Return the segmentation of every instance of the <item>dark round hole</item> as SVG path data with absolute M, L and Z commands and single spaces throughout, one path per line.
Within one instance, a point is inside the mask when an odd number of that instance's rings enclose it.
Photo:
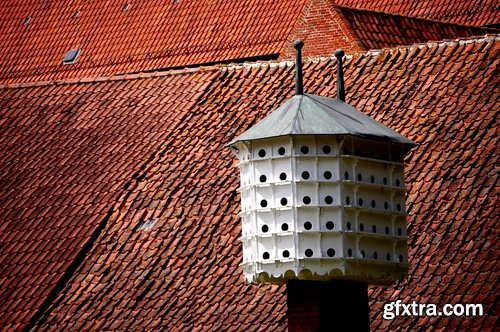
M 305 256 L 308 257 L 312 257 L 313 255 L 313 250 L 311 249 L 306 249 L 305 252 Z
M 373 253 L 373 257 L 375 260 L 378 259 L 378 253 L 376 251 Z
M 360 231 L 364 231 L 364 224 L 362 223 L 360 223 L 359 227 Z
M 262 229 L 262 232 L 267 233 L 269 231 L 269 227 L 267 225 L 263 225 L 261 229 Z
M 307 205 L 311 203 L 311 198 L 309 196 L 305 196 L 303 199 L 303 203 Z
M 398 203 L 396 206 L 397 211 L 401 211 L 401 204 Z
M 280 147 L 278 150 L 278 154 L 282 156 L 283 155 L 284 155 L 286 151 L 284 147 Z
M 324 145 L 322 148 L 322 152 L 325 154 L 329 154 L 331 151 L 331 147 L 328 145 Z
M 268 252 L 264 252 L 263 254 L 263 258 L 267 260 L 268 259 L 270 258 L 270 254 Z
M 281 226 L 282 231 L 286 231 L 290 228 L 289 227 L 287 223 L 283 223 Z
M 310 178 L 310 173 L 307 171 L 303 171 L 301 175 L 303 179 L 307 180 L 308 179 Z
M 267 178 L 265 175 L 261 175 L 259 178 L 260 182 L 266 182 Z
M 267 152 L 263 149 L 260 149 L 258 152 L 259 157 L 265 157 L 266 153 Z
M 330 257 L 334 257 L 335 255 L 335 250 L 333 248 L 329 248 L 327 251 L 327 255 Z
M 346 224 L 347 229 L 350 230 L 351 230 L 351 222 L 348 221 Z
M 287 174 L 283 172 L 279 175 L 280 180 L 284 181 L 285 179 L 286 181 L 287 175 Z
M 325 199 L 325 203 L 329 205 L 333 203 L 333 197 L 331 196 L 326 196 Z
M 361 250 L 361 255 L 364 259 L 366 254 L 364 250 Z
M 300 150 L 302 154 L 306 154 L 309 153 L 309 147 L 307 146 L 302 146 Z
M 390 233 L 390 229 L 387 225 L 385 228 L 385 234 L 389 234 Z
M 384 202 L 384 209 L 387 210 L 388 210 L 389 206 L 388 202 Z
M 391 260 L 391 256 L 390 253 L 387 253 L 386 256 L 387 261 L 390 261 Z
M 284 258 L 288 258 L 290 255 L 289 251 L 288 250 L 284 250 L 282 254 Z
M 326 227 L 328 230 L 332 230 L 334 229 L 334 225 L 333 221 L 330 221 L 326 222 Z
M 362 174 L 360 173 L 358 173 L 357 177 L 358 181 L 362 181 Z
M 372 200 L 371 203 L 371 207 L 374 208 L 376 207 L 376 204 L 375 200 Z
M 363 206 L 363 199 L 361 198 L 359 198 L 358 201 L 359 206 Z
M 324 174 L 324 178 L 327 179 L 327 180 L 332 178 L 332 173 L 329 171 L 325 171 Z
M 398 188 L 400 185 L 401 184 L 399 179 L 396 179 L 395 183 Z
M 403 262 L 403 255 L 399 255 L 399 256 L 398 259 L 399 257 L 399 262 Z
M 310 221 L 306 221 L 304 224 L 304 229 L 307 230 L 311 230 L 312 228 L 312 223 Z
M 370 182 L 373 183 L 375 182 L 375 178 L 372 174 L 370 177 Z
M 352 249 L 348 249 L 348 256 L 351 257 L 352 257 Z
M 348 180 L 349 178 L 349 173 L 346 171 L 345 170 L 344 176 L 345 180 Z
M 375 233 L 377 232 L 377 228 L 376 225 L 372 225 L 372 232 Z
M 402 229 L 400 228 L 398 228 L 397 231 L 398 236 L 401 236 L 402 234 Z
M 288 202 L 287 199 L 288 198 L 281 198 L 280 202 L 282 206 L 286 206 Z
M 383 184 L 386 185 L 387 185 L 388 181 L 386 177 L 384 177 L 383 180 Z
M 350 203 L 350 197 L 348 196 L 346 196 L 345 201 L 348 206 Z
M 265 208 L 266 206 L 267 208 L 267 202 L 264 198 L 263 201 L 262 199 L 260 203 L 261 207 Z

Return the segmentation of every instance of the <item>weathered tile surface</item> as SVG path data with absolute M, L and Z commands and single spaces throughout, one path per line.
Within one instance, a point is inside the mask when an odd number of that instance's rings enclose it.
M 233 330 L 286 330 L 286 302 L 284 287 L 245 285 L 239 265 L 241 258 L 238 211 L 238 172 L 233 166 L 235 159 L 224 145 L 279 105 L 293 93 L 293 64 L 282 62 L 220 68 L 216 75 L 191 108 L 177 103 L 165 108 L 174 114 L 183 114 L 182 121 L 156 125 L 167 129 L 156 152 L 132 168 L 138 171 L 121 194 L 103 202 L 103 211 L 114 208 L 108 221 L 82 263 L 37 325 L 44 329 L 71 330 L 131 330 L 167 328 L 172 331 Z M 427 44 L 357 54 L 347 59 L 346 70 L 347 102 L 420 144 L 408 157 L 407 177 L 409 222 L 410 274 L 407 280 L 389 289 L 371 289 L 372 329 L 447 329 L 491 330 L 495 324 L 498 299 L 498 191 L 498 73 L 500 37 L 486 38 Z M 427 303 L 482 303 L 487 314 L 481 318 L 441 317 L 437 318 L 401 317 L 392 321 L 382 321 L 382 304 L 397 299 Z M 335 64 L 333 60 L 312 58 L 305 65 L 305 91 L 328 96 L 335 96 Z M 25 98 L 40 95 L 40 89 L 78 91 L 80 84 L 69 84 L 6 90 L 14 98 L 12 114 L 22 111 Z M 171 88 L 156 83 L 167 78 L 137 78 L 134 93 L 152 95 Z M 110 94 L 127 96 L 126 81 L 88 82 L 88 89 L 108 91 L 108 83 L 116 88 Z M 179 74 L 169 78 L 181 84 L 193 73 Z M 51 196 L 42 194 L 37 197 L 51 207 Z M 66 210 L 56 205 L 52 213 L 66 215 Z M 20 121 L 10 132 L 15 136 L 23 126 Z M 29 180 L 25 180 L 21 193 L 30 192 Z M 69 169 L 85 169 L 83 161 Z M 66 145 L 79 140 L 77 136 L 66 140 Z M 24 302 L 31 298 L 28 294 L 18 297 Z M 37 149 L 41 158 L 51 154 Z M 43 105 L 44 97 L 34 105 Z M 104 152 L 101 160 L 109 160 Z

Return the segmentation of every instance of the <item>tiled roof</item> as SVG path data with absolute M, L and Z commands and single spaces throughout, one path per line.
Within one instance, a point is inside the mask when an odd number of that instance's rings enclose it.
M 407 0 L 403 1 L 399 0 L 333 0 L 336 4 L 350 7 L 380 11 L 408 16 L 412 16 L 441 21 L 450 22 L 467 25 L 480 26 L 495 23 L 500 23 L 500 4 L 495 0 Z
M 2 22 L 0 26 L 0 83 L 17 83 L 87 77 L 106 76 L 207 63 L 237 61 L 251 58 L 268 59 L 289 57 L 294 51 L 289 42 L 297 37 L 304 39 L 309 47 L 305 55 L 331 55 L 335 49 L 341 47 L 349 52 L 465 36 L 484 35 L 485 31 L 410 18 L 403 18 L 381 13 L 340 9 L 330 0 L 284 0 L 279 2 L 263 0 L 241 1 L 237 0 L 219 1 L 125 1 L 119 0 L 74 2 L 70 4 L 60 1 L 26 3 L 22 1 L 5 0 L 0 7 Z M 73 49 L 81 50 L 74 64 L 62 64 L 65 53 Z
M 106 222 L 119 196 L 160 144 L 173 135 L 175 128 L 190 116 L 187 111 L 218 72 L 193 70 L 157 76 L 118 77 L 99 81 L 87 80 L 60 83 L 0 86 L 0 214 L 2 218 L 0 225 L 0 330 L 14 330 L 25 326 L 59 283 L 64 282 L 65 274 L 72 271 L 74 262 L 79 261 L 86 245 L 90 245 Z
M 348 23 L 353 34 L 358 41 L 362 46 L 364 50 L 378 49 L 431 41 L 438 41 L 451 38 L 462 37 L 481 36 L 488 32 L 488 30 L 495 32 L 495 29 L 491 29 L 440 22 L 430 20 L 385 13 L 357 9 L 339 6 L 338 9 L 343 19 Z
M 82 235 L 92 223 L 103 223 L 103 228 L 82 261 L 37 323 L 38 328 L 64 330 L 130 330 L 166 328 L 171 331 L 201 330 L 286 330 L 286 297 L 283 286 L 245 285 L 240 267 L 241 257 L 239 209 L 238 172 L 233 166 L 235 158 L 224 145 L 281 104 L 293 94 L 293 65 L 288 62 L 223 67 L 219 70 L 112 81 L 46 85 L 3 89 L 3 104 L 8 102 L 9 130 L 2 130 L 2 141 L 18 140 L 5 145 L 3 162 L 10 172 L 2 174 L 2 216 L 6 214 L 18 223 L 2 225 L 3 240 L 25 238 L 27 243 L 14 242 L 11 246 L 29 246 L 34 248 L 10 257 L 13 277 L 28 272 L 27 279 L 38 285 L 47 279 L 41 275 L 33 282 L 36 266 L 15 263 L 39 256 L 42 263 L 48 255 L 42 240 L 50 237 L 41 225 L 20 236 L 14 233 L 50 213 L 62 217 L 49 228 L 67 240 L 74 231 L 63 226 L 74 223 L 69 203 L 59 207 L 54 195 L 59 194 L 59 201 L 71 201 L 69 182 L 72 178 L 85 180 L 74 201 L 100 202 L 102 211 L 114 210 L 107 220 L 102 212 L 82 221 Z M 486 37 L 478 39 L 442 42 L 357 54 L 348 58 L 345 65 L 347 102 L 419 144 L 408 157 L 407 175 L 409 224 L 410 275 L 407 280 L 390 289 L 371 289 L 372 328 L 492 330 L 497 318 L 495 311 L 498 303 L 498 190 L 498 85 L 496 72 L 499 64 L 500 37 Z M 381 306 L 387 301 L 397 299 L 427 303 L 482 303 L 485 317 L 399 317 L 391 321 L 383 321 Z M 123 148 L 94 141 L 86 143 L 78 158 L 65 156 L 85 141 L 68 125 L 83 115 L 80 131 L 86 126 L 106 134 L 111 115 L 136 125 L 116 125 L 134 145 Z M 311 58 L 304 65 L 305 92 L 328 96 L 335 95 L 335 60 Z M 3 293 L 13 300 L 0 306 L 1 310 L 11 310 L 12 322 L 19 322 L 37 290 L 30 292 L 3 277 Z M 142 124 L 138 115 L 150 108 L 133 106 L 160 103 L 155 109 L 162 112 L 149 124 Z M 79 100 L 75 91 L 88 91 L 92 99 L 81 99 L 81 106 L 68 115 L 64 111 L 67 100 Z M 35 179 L 51 170 L 51 166 L 60 167 L 67 180 L 47 177 L 47 186 Z M 102 162 L 114 170 L 92 178 L 81 175 L 94 169 Z M 160 133 L 152 144 L 147 137 L 136 143 L 153 128 Z M 56 121 L 59 138 L 54 139 L 46 123 Z M 38 202 L 45 202 L 46 208 L 20 210 Z M 30 106 L 31 117 L 15 117 L 26 108 Z M 28 130 L 34 137 L 25 144 L 21 135 Z M 94 157 L 91 149 L 96 144 L 104 149 Z M 96 102 L 110 107 L 105 112 L 94 107 Z M 53 256 L 54 265 L 60 264 L 62 257 Z M 114 151 L 123 151 L 123 158 L 113 156 Z M 27 123 L 40 124 L 31 131 Z M 23 180 L 10 185 L 11 178 Z M 94 192 L 110 195 L 105 199 Z M 114 183 L 106 187 L 101 181 Z M 46 146 L 36 147 L 41 140 Z
M 274 1 L 261 0 L 243 1 L 237 0 L 215 1 L 159 1 L 153 0 L 133 1 L 123 0 L 70 2 L 58 1 L 31 1 L 5 0 L 0 7 L 2 22 L 0 26 L 0 81 L 5 83 L 88 77 L 136 72 L 154 69 L 276 54 L 283 46 L 297 17 L 300 13 L 305 0 L 281 0 L 278 7 Z M 61 62 L 66 52 L 72 48 L 81 49 L 81 54 L 73 65 L 65 65 Z

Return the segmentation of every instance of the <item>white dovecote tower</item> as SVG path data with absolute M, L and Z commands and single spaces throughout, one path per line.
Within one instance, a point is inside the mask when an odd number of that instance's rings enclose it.
M 376 285 L 389 285 L 407 275 L 408 265 L 405 198 L 404 156 L 415 143 L 357 110 L 345 102 L 342 66 L 343 50 L 335 52 L 338 62 L 338 99 L 303 93 L 301 55 L 302 41 L 296 41 L 297 56 L 296 69 L 296 94 L 264 119 L 227 144 L 237 152 L 240 181 L 243 258 L 242 265 L 247 282 L 284 283 L 291 279 L 312 280 L 346 279 Z

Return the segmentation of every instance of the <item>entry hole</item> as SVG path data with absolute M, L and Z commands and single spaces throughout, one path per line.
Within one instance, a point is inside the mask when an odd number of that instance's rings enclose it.
M 376 207 L 376 202 L 377 201 L 373 200 L 371 202 L 371 207 L 374 208 Z
M 289 227 L 287 223 L 283 223 L 281 227 L 282 231 L 286 231 L 290 228 Z
M 306 180 L 310 178 L 310 173 L 307 171 L 303 171 L 301 175 L 304 180 Z
M 402 234 L 402 229 L 400 228 L 398 228 L 397 231 L 398 236 L 401 236 Z
M 333 230 L 334 229 L 334 225 L 333 221 L 328 221 L 326 224 L 326 228 L 329 230 Z
M 262 158 L 265 157 L 266 153 L 267 152 L 263 149 L 260 149 L 258 152 L 258 156 Z
M 328 180 L 332 178 L 332 173 L 329 171 L 325 171 L 324 174 L 324 178 Z
M 279 177 L 281 181 L 282 179 L 282 181 L 286 180 L 287 176 L 287 174 L 283 172 L 282 172 Z
M 364 224 L 362 223 L 360 223 L 359 227 L 360 231 L 364 231 Z
M 399 179 L 396 179 L 395 183 L 397 187 L 400 187 L 400 183 L 401 184 Z
M 309 152 L 309 147 L 307 146 L 302 146 L 300 150 L 302 154 L 308 154 Z
M 306 221 L 304 224 L 304 229 L 307 230 L 311 230 L 312 228 L 312 223 L 310 221 Z
M 261 207 L 265 208 L 266 206 L 267 208 L 267 200 L 263 199 L 263 201 L 262 199 L 260 203 Z
M 329 154 L 331 151 L 331 147 L 328 145 L 324 145 L 322 148 L 323 153 L 325 154 Z
M 361 254 L 362 258 L 365 258 L 366 254 L 364 250 L 361 250 Z
M 399 255 L 399 262 L 403 262 L 403 255 Z
M 265 175 L 261 175 L 259 178 L 260 182 L 262 183 L 266 182 L 267 178 Z
M 387 261 L 390 261 L 391 260 L 391 256 L 390 253 L 387 253 L 386 257 Z
M 326 196 L 325 199 L 325 203 L 329 205 L 333 203 L 333 197 L 331 196 Z
M 263 254 L 263 258 L 267 260 L 268 259 L 270 258 L 270 254 L 268 252 L 264 252 Z
M 347 229 L 350 230 L 351 230 L 351 223 L 349 220 L 346 224 Z
M 278 154 L 282 156 L 284 155 L 286 151 L 284 147 L 280 147 L 278 150 Z
M 282 206 L 286 206 L 288 202 L 287 199 L 288 198 L 281 198 L 280 202 Z
M 389 206 L 388 202 L 384 202 L 384 209 L 387 210 L 388 210 Z
M 346 196 L 345 201 L 348 206 L 350 203 L 350 197 L 348 196 Z
M 389 234 L 390 233 L 390 229 L 387 225 L 385 228 L 385 234 Z
M 349 178 L 349 172 L 345 171 L 344 176 L 345 180 L 348 180 Z
M 357 177 L 358 181 L 362 181 L 362 174 L 360 173 L 358 173 Z
M 372 232 L 375 233 L 377 232 L 377 228 L 376 225 L 372 225 Z
M 349 248 L 348 251 L 348 256 L 351 257 L 352 257 L 352 249 Z
M 359 206 L 363 206 L 363 199 L 361 198 L 359 198 L 358 201 Z
M 401 211 L 401 204 L 398 203 L 396 206 L 397 211 Z
M 388 180 L 385 176 L 383 179 L 383 184 L 386 185 L 387 185 L 388 181 Z
M 263 233 L 267 233 L 269 231 L 269 227 L 267 225 L 263 225 L 262 228 L 261 227 Z
M 284 250 L 283 253 L 283 257 L 285 258 L 287 258 L 291 255 L 290 254 L 288 250 Z
M 374 251 L 373 256 L 373 257 L 375 260 L 378 259 L 378 255 L 377 251 Z
M 327 251 L 327 255 L 330 257 L 334 257 L 335 255 L 335 250 L 333 248 L 329 248 Z
M 305 196 L 303 199 L 303 203 L 307 205 L 311 203 L 311 198 L 309 196 Z
M 305 252 L 305 256 L 308 257 L 312 257 L 313 255 L 313 250 L 311 249 L 306 249 Z
M 372 174 L 370 177 L 370 182 L 373 183 L 375 182 L 375 178 Z

